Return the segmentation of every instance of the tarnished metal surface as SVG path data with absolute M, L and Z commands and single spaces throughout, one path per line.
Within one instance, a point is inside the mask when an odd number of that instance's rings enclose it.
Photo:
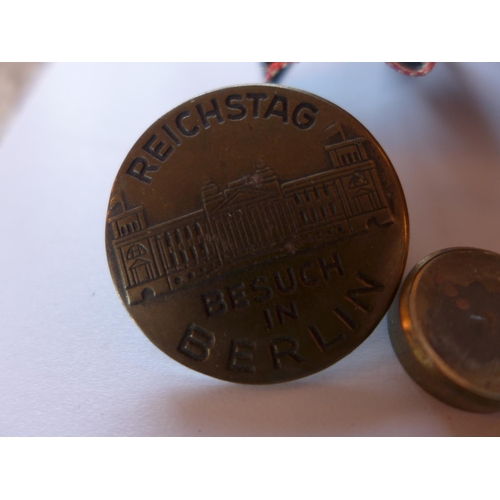
M 131 316 L 155 345 L 180 363 L 206 374 L 229 381 L 260 384 L 286 381 L 312 374 L 340 360 L 366 339 L 387 311 L 402 277 L 408 248 L 408 225 L 405 201 L 396 173 L 382 149 L 365 127 L 343 110 L 317 96 L 273 85 L 253 85 L 221 89 L 190 100 L 170 112 L 153 124 L 134 145 L 119 171 L 111 195 L 106 224 L 106 242 L 109 264 L 116 288 Z
M 390 334 L 395 351 L 406 370 L 424 389 L 448 404 L 470 411 L 494 411 L 500 409 L 500 255 L 487 251 L 468 248 L 454 248 L 440 251 L 430 255 L 417 264 L 408 276 L 396 301 L 391 308 L 389 319 Z

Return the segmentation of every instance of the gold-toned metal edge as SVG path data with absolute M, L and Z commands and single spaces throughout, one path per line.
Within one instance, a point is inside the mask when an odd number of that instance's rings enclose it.
M 407 276 L 401 289 L 388 315 L 390 337 L 395 351 L 402 365 L 409 375 L 425 390 L 446 403 L 465 410 L 481 412 L 490 412 L 500 410 L 500 396 L 473 386 L 447 365 L 444 361 L 432 348 L 421 332 L 414 328 L 411 318 L 411 293 L 418 282 L 422 270 L 431 260 L 450 252 L 468 250 L 485 252 L 496 255 L 495 253 L 471 247 L 451 247 L 432 253 L 417 263 Z

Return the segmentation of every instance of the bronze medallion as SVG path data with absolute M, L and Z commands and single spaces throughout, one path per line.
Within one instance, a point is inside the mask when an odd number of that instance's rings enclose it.
M 383 150 L 366 128 L 341 108 L 312 94 L 273 85 L 249 85 L 222 89 L 194 98 L 164 115 L 141 136 L 126 158 L 113 185 L 107 218 L 106 233 L 107 256 L 115 286 L 131 316 L 153 343 L 176 361 L 205 374 L 232 382 L 260 384 L 286 381 L 312 374 L 337 362 L 364 341 L 382 319 L 395 295 L 404 271 L 408 244 L 408 217 L 404 198 L 397 175 Z
M 390 310 L 389 323 L 391 339 L 396 353 L 407 372 L 426 390 L 444 402 L 462 409 L 483 412 L 500 410 L 500 255 L 487 251 L 469 248 L 453 248 L 440 251 L 430 255 L 417 264 L 407 277 L 399 295 Z

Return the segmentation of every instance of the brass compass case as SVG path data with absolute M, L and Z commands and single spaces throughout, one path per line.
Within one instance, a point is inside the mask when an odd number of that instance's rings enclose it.
M 391 341 L 398 358 L 409 375 L 424 389 L 445 403 L 467 411 L 491 412 L 500 410 L 500 255 L 486 250 L 457 247 L 438 251 L 421 260 L 408 275 L 388 314 L 388 324 Z
M 106 224 L 106 243 L 109 266 L 117 290 L 127 310 L 149 339 L 169 356 L 192 369 L 228 381 L 259 384 L 287 381 L 312 374 L 335 363 L 356 348 L 377 326 L 393 300 L 404 271 L 408 246 L 408 215 L 401 186 L 389 159 L 369 131 L 348 113 L 332 103 L 311 94 L 274 85 L 249 85 L 222 89 L 199 96 L 175 108 L 152 125 L 134 145 L 120 169 L 112 189 Z

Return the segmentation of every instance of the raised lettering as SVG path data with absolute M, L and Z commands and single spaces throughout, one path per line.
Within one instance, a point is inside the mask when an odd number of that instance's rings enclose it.
M 272 300 L 274 296 L 273 289 L 269 285 L 261 284 L 260 283 L 264 283 L 268 282 L 268 276 L 261 276 L 256 278 L 252 281 L 250 286 L 253 291 L 258 292 L 264 292 L 264 294 L 258 295 L 254 297 L 255 302 L 262 303 L 268 302 Z
M 272 329 L 274 326 L 274 324 L 271 313 L 269 309 L 264 309 L 263 312 L 266 323 L 268 329 Z
M 158 136 L 154 133 L 145 145 L 144 145 L 142 149 L 151 155 L 162 163 L 166 161 L 168 157 L 172 154 L 175 148 L 171 145 L 165 150 L 166 143 L 161 140 L 155 145 L 154 145 L 157 140 L 158 142 Z
M 292 123 L 300 129 L 305 130 L 311 128 L 314 124 L 316 120 L 316 113 L 319 111 L 317 107 L 312 104 L 308 103 L 300 103 L 295 109 L 292 115 Z M 308 113 L 307 111 L 301 114 L 302 110 L 308 110 L 315 114 Z
M 210 355 L 210 350 L 215 344 L 215 338 L 214 334 L 199 326 L 193 323 L 191 323 L 187 329 L 179 345 L 178 350 L 182 353 L 197 361 L 206 361 Z
M 335 314 L 350 330 L 355 331 L 359 326 L 358 322 L 357 322 L 345 311 L 339 306 L 338 305 L 333 308 L 334 315 Z
M 253 100 L 253 118 L 259 118 L 260 114 L 260 101 L 263 100 L 267 100 L 268 98 L 268 94 L 264 93 L 247 93 L 246 96 L 248 99 Z
M 315 263 L 307 261 L 300 266 L 299 271 L 299 276 L 300 280 L 304 285 L 309 286 L 315 286 L 321 282 L 321 278 L 318 276 L 315 277 L 308 274 L 307 270 L 313 268 L 314 264 Z
M 230 113 L 226 116 L 230 120 L 240 120 L 244 119 L 247 115 L 247 110 L 245 106 L 241 103 L 234 101 L 239 101 L 243 100 L 243 94 L 232 94 L 226 97 L 225 103 L 228 108 L 232 110 L 238 110 L 241 112 L 237 114 Z
M 333 336 L 330 340 L 326 340 L 325 338 L 316 325 L 309 325 L 309 332 L 321 351 L 323 352 L 329 349 L 336 344 L 346 338 L 346 335 L 343 333 L 339 333 Z
M 281 304 L 275 305 L 277 317 L 280 324 L 285 324 L 285 318 L 288 317 L 295 320 L 299 318 L 296 304 L 294 301 L 290 301 L 288 308 Z
M 135 178 L 144 183 L 149 184 L 152 182 L 153 178 L 147 175 L 148 172 L 155 172 L 159 170 L 160 166 L 158 165 L 149 165 L 148 160 L 144 157 L 136 157 L 132 162 L 127 170 L 127 174 Z
M 210 128 L 210 124 L 207 118 L 217 118 L 218 123 L 220 124 L 224 123 L 224 118 L 222 115 L 218 101 L 216 98 L 212 98 L 210 101 L 212 105 L 212 110 L 205 111 L 202 104 L 197 104 L 196 108 L 201 119 L 205 129 Z
M 268 108 L 264 116 L 264 119 L 268 119 L 272 116 L 276 116 L 282 118 L 283 123 L 288 123 L 289 120 L 288 115 L 288 101 L 286 97 L 278 95 L 275 95 Z
M 238 283 L 227 288 L 232 304 L 235 309 L 240 309 L 249 307 L 250 303 L 246 296 L 245 291 L 245 283 Z
M 224 295 L 222 291 L 218 290 L 212 290 L 201 295 L 202 299 L 208 317 L 222 315 L 226 313 L 228 309 L 227 304 L 224 299 Z
M 328 280 L 330 277 L 330 271 L 334 268 L 339 276 L 345 276 L 345 271 L 342 262 L 338 253 L 332 253 L 332 263 L 327 263 L 321 256 L 318 260 L 325 280 Z
M 370 312 L 373 307 L 360 299 L 359 296 L 373 293 L 377 292 L 381 292 L 384 288 L 382 284 L 373 279 L 358 271 L 356 274 L 356 278 L 367 286 L 357 288 L 353 288 L 346 291 L 345 296 L 350 301 L 356 306 L 360 309 L 365 312 Z
M 284 294 L 289 294 L 294 293 L 297 289 L 297 283 L 293 269 L 291 267 L 287 267 L 287 273 L 289 282 L 286 286 L 283 282 L 281 275 L 279 271 L 274 272 L 274 279 L 278 290 Z
M 231 352 L 229 362 L 228 369 L 235 371 L 253 373 L 256 369 L 252 363 L 253 359 L 253 353 L 255 349 L 255 342 L 244 339 L 233 339 L 231 343 Z
M 177 136 L 167 124 L 163 124 L 161 128 L 174 142 L 178 146 L 182 144 L 182 143 L 181 139 Z
M 187 137 L 189 137 L 194 136 L 198 134 L 200 130 L 200 126 L 196 125 L 190 130 L 186 128 L 183 124 L 184 119 L 189 117 L 191 113 L 190 113 L 189 109 L 185 111 L 180 113 L 176 118 L 176 123 L 177 127 L 182 134 Z
M 269 344 L 273 365 L 275 369 L 282 369 L 282 358 L 288 357 L 298 363 L 304 362 L 306 360 L 297 352 L 299 346 L 298 342 L 293 336 L 289 336 L 285 337 L 281 337 L 272 339 Z

